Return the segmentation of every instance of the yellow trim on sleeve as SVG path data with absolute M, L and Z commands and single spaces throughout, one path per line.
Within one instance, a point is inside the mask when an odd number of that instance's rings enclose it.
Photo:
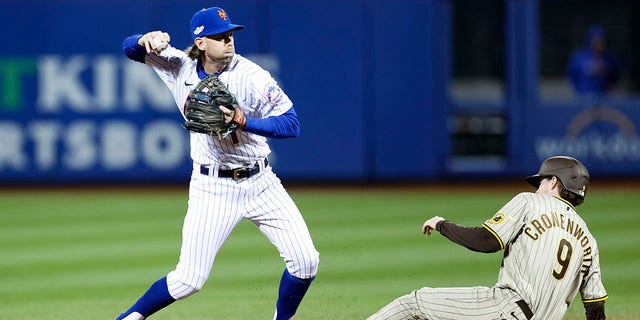
M 590 303 L 594 302 L 603 301 L 607 299 L 608 299 L 608 295 L 605 296 L 601 298 L 585 300 L 582 300 L 583 303 Z
M 498 235 L 488 226 L 487 227 L 486 223 L 482 225 L 484 226 L 483 227 L 489 231 L 490 233 L 494 235 L 494 237 L 498 240 L 501 249 L 504 249 L 504 246 L 502 241 Z

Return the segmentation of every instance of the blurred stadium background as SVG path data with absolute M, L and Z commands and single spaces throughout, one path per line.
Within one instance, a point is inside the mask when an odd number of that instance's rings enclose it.
M 184 183 L 189 176 L 188 136 L 180 126 L 182 121 L 166 89 L 147 67 L 126 60 L 121 51 L 121 42 L 127 35 L 160 29 L 170 32 L 173 46 L 184 48 L 191 44 L 187 26 L 193 12 L 201 7 L 217 5 L 227 8 L 234 22 L 245 24 L 247 29 L 236 34 L 237 52 L 254 59 L 273 74 L 293 100 L 302 122 L 302 134 L 297 140 L 273 141 L 272 163 L 282 179 L 293 182 L 353 182 L 463 180 L 487 177 L 494 179 L 517 177 L 536 170 L 541 160 L 555 153 L 579 157 L 592 171 L 594 178 L 615 177 L 636 178 L 640 173 L 640 143 L 637 132 L 640 121 L 640 44 L 638 40 L 640 3 L 630 0 L 473 0 L 277 1 L 257 0 L 219 1 L 148 1 L 0 0 L 3 45 L 0 51 L 0 183 L 61 185 L 91 183 Z M 620 64 L 620 81 L 611 93 L 596 99 L 580 97 L 573 93 L 564 72 L 571 52 L 583 44 L 587 28 L 595 22 L 607 30 L 610 47 Z
M 425 216 L 437 213 L 469 226 L 484 220 L 517 190 L 526 190 L 521 177 L 536 171 L 541 161 L 550 155 L 565 154 L 580 158 L 593 173 L 592 199 L 580 208 L 599 240 L 609 293 L 610 318 L 637 319 L 640 254 L 637 216 L 640 169 L 640 40 L 640 3 L 636 0 L 256 0 L 196 1 L 0 0 L 0 160 L 0 319 L 111 319 L 176 262 L 190 169 L 188 137 L 169 92 L 149 68 L 126 60 L 121 51 L 122 40 L 129 35 L 158 29 L 170 32 L 174 47 L 185 48 L 191 43 L 187 25 L 193 13 L 202 7 L 221 6 L 228 10 L 233 22 L 248 26 L 235 34 L 237 52 L 253 59 L 274 75 L 295 104 L 303 128 L 300 138 L 273 142 L 272 163 L 278 175 L 292 188 L 292 195 L 304 213 L 322 255 L 322 273 L 300 312 L 301 319 L 357 319 L 366 317 L 388 301 L 422 285 L 493 285 L 500 255 L 476 255 L 441 238 L 430 238 L 427 249 L 418 230 Z M 247 312 L 258 318 L 270 316 L 281 260 L 253 226 L 241 224 L 223 251 L 207 289 L 188 302 L 159 314 L 157 319 L 244 319 Z M 586 29 L 598 23 L 608 32 L 609 46 L 620 66 L 619 83 L 606 96 L 580 96 L 573 92 L 565 74 L 571 52 L 584 44 Z M 580 303 L 573 303 L 566 319 L 583 319 Z

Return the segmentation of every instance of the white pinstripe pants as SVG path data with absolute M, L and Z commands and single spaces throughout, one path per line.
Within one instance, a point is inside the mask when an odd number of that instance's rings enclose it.
M 396 299 L 367 319 L 372 320 L 392 319 L 397 320 L 406 319 L 445 320 L 460 319 L 493 320 L 526 320 L 526 317 L 516 302 L 522 298 L 512 290 L 506 289 L 483 287 L 437 288 L 424 287 Z
M 168 291 L 174 299 L 182 299 L 200 290 L 208 278 L 217 254 L 233 230 L 242 219 L 247 219 L 253 222 L 278 250 L 290 274 L 298 278 L 307 279 L 316 275 L 320 255 L 315 248 L 305 222 L 300 212 L 270 167 L 265 168 L 259 173 L 243 181 L 235 181 L 229 178 L 218 178 L 216 170 L 211 170 L 211 176 L 200 174 L 199 166 L 195 165 L 190 184 L 188 206 L 183 226 L 180 259 L 175 269 L 167 275 Z

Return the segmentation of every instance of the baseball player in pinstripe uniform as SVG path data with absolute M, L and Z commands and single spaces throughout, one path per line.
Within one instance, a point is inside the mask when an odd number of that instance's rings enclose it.
M 421 230 L 429 236 L 434 229 L 452 241 L 471 250 L 488 253 L 504 249 L 504 255 L 497 283 L 494 287 L 438 288 L 425 287 L 394 300 L 369 318 L 373 320 L 382 319 L 531 319 L 548 320 L 561 319 L 579 290 L 589 320 L 605 319 L 604 304 L 607 294 L 602 282 L 597 243 L 581 217 L 577 213 L 574 207 L 583 202 L 590 178 L 587 169 L 577 159 L 564 156 L 556 156 L 545 159 L 536 175 L 527 177 L 526 181 L 539 189 L 534 193 L 524 192 L 517 195 L 480 227 L 463 227 L 437 216 L 426 221 Z
M 223 140 L 201 133 L 190 133 L 193 168 L 190 184 L 188 206 L 183 226 L 181 254 L 175 269 L 153 284 L 130 309 L 121 314 L 117 319 L 134 320 L 144 319 L 177 300 L 185 298 L 199 291 L 208 278 L 216 256 L 224 242 L 239 222 L 244 219 L 251 220 L 278 250 L 286 265 L 280 284 L 274 319 L 292 319 L 317 271 L 319 256 L 302 215 L 269 165 L 267 157 L 271 151 L 266 139 L 296 137 L 299 132 L 299 123 L 292 102 L 266 70 L 235 52 L 233 32 L 246 28 L 241 25 L 232 24 L 226 11 L 221 8 L 213 7 L 195 12 L 190 24 L 194 44 L 184 52 L 169 45 L 170 37 L 166 32 L 158 31 L 130 36 L 123 41 L 123 50 L 128 58 L 151 66 L 173 94 L 176 104 L 181 112 L 191 89 L 203 78 L 215 73 L 235 96 L 246 117 L 244 127 Z M 231 117 L 231 112 L 227 109 L 226 114 Z

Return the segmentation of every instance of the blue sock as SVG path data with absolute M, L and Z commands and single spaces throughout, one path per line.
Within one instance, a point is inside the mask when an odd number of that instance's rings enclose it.
M 293 276 L 285 269 L 282 276 L 279 289 L 279 294 L 276 306 L 277 310 L 277 315 L 276 320 L 287 320 L 293 317 L 304 296 L 315 277 L 308 279 L 301 279 Z
M 124 318 L 132 312 L 137 312 L 146 318 L 154 313 L 176 301 L 169 293 L 166 277 L 164 277 L 152 284 L 152 285 L 143 296 L 141 296 L 137 302 L 127 311 L 119 316 L 116 320 L 120 320 Z

